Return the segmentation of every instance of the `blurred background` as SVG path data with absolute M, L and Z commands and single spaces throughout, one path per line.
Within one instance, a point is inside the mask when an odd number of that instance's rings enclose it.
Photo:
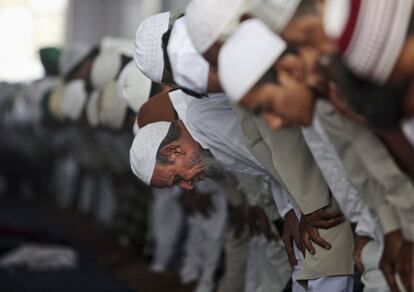
M 0 81 L 26 81 L 40 78 L 43 74 L 38 53 L 39 48 L 53 46 L 62 47 L 66 45 L 79 42 L 91 44 L 98 44 L 104 36 L 134 38 L 136 30 L 140 22 L 146 17 L 162 11 L 166 11 L 183 8 L 189 0 L 0 0 L 0 36 L 2 40 L 2 45 L 0 49 L 0 60 L 2 65 L 0 69 Z
M 169 272 L 169 267 L 177 266 L 180 250 L 176 249 L 163 273 L 157 273 L 147 267 L 154 262 L 154 231 L 151 221 L 153 202 L 150 189 L 140 184 L 131 173 L 129 165 L 129 148 L 133 137 L 132 128 L 115 129 L 99 125 L 92 127 L 80 118 L 76 121 L 66 119 L 53 110 L 53 95 L 50 88 L 57 88 L 61 78 L 47 68 L 41 60 L 39 52 L 43 48 L 54 48 L 46 52 L 57 52 L 78 43 L 99 46 L 104 37 L 121 38 L 133 42 L 137 27 L 144 18 L 159 12 L 183 8 L 189 0 L 0 0 L 0 246 L 0 291 L 10 292 L 39 291 L 100 291 L 192 291 L 193 285 L 181 285 L 177 273 Z M 186 232 L 184 227 L 176 240 L 182 241 Z M 49 89 L 45 91 L 45 81 Z

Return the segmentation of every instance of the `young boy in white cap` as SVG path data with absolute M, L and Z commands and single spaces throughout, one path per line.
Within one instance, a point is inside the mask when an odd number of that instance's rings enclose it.
M 273 59 L 267 60 L 266 59 L 253 61 L 251 58 L 257 58 L 257 55 L 247 55 L 242 53 L 246 51 L 243 47 L 243 44 L 249 43 L 247 34 L 244 34 L 244 43 L 237 42 L 231 43 L 232 39 L 230 38 L 229 42 L 223 47 L 222 52 L 227 58 L 223 58 L 223 65 L 221 68 L 223 72 L 230 73 L 230 71 L 225 71 L 230 68 L 230 63 L 232 68 L 236 68 L 236 72 L 241 74 L 238 76 L 243 76 L 248 79 L 243 82 L 234 74 L 230 76 L 228 73 L 224 78 L 223 86 L 229 90 L 229 95 L 234 97 L 242 95 L 243 88 L 245 88 L 256 82 L 254 78 L 263 73 L 267 71 L 269 66 L 273 66 Z M 299 81 L 304 78 L 306 79 L 306 77 L 300 75 L 301 67 L 298 68 L 299 72 L 289 71 L 294 76 L 299 76 Z M 254 51 L 259 53 L 259 56 L 265 53 L 260 51 L 260 47 L 266 50 L 265 45 L 261 45 L 257 44 L 257 46 Z M 259 82 L 263 87 L 266 82 L 272 83 L 276 83 L 276 79 L 268 79 L 264 78 L 264 81 Z M 248 64 L 243 63 L 231 60 L 231 58 L 247 60 Z M 250 72 L 263 72 L 256 75 L 243 75 L 243 72 Z M 256 71 L 253 70 L 249 67 L 245 68 L 250 64 L 255 64 Z M 375 203 L 379 205 L 379 197 L 378 199 L 369 201 L 367 202 Z M 283 66 L 280 66 L 278 71 L 279 75 L 283 72 Z M 250 20 L 240 26 L 241 31 L 245 25 L 246 26 Z M 256 32 L 249 35 L 256 37 L 258 34 L 257 30 Z M 234 37 L 238 37 L 242 36 L 236 32 Z M 267 35 L 270 39 L 274 37 L 269 33 L 270 34 Z M 382 146 L 378 143 L 375 149 Z M 242 84 L 246 87 L 238 86 L 238 84 Z M 386 229 L 386 232 L 392 231 L 394 230 Z M 264 34 L 261 40 L 266 39 Z M 265 66 L 261 67 L 257 64 L 262 64 Z M 262 30 L 266 30 L 265 29 L 262 25 Z M 274 76 L 276 78 L 276 70 Z M 348 160 L 344 160 L 345 164 Z M 245 58 L 241 58 L 242 55 Z M 229 48 L 232 47 L 232 50 Z M 378 160 L 374 159 L 373 161 Z M 399 175 L 401 176 L 401 172 Z
M 179 12 L 174 13 L 166 12 L 148 18 L 140 25 L 137 31 L 134 59 L 139 69 L 149 78 L 154 82 L 180 88 L 197 97 L 208 92 L 216 92 L 221 90 L 218 83 L 218 79 L 217 75 L 194 49 L 184 26 L 184 22 L 183 13 Z M 190 66 L 194 71 L 189 70 Z M 177 22 L 177 28 L 174 27 Z
M 176 20 L 183 13 L 179 12 L 165 12 L 151 16 L 144 20 L 139 26 L 136 33 L 134 59 L 139 70 L 151 80 L 159 84 L 164 83 L 170 84 L 173 83 L 173 79 L 171 71 L 167 64 L 165 62 L 165 50 L 167 44 L 163 42 L 163 36 L 169 31 Z
M 167 48 L 168 58 L 167 62 L 169 62 L 175 82 L 179 87 L 193 91 L 199 94 L 221 92 L 222 90 L 218 80 L 218 76 L 216 72 L 213 72 L 207 61 L 198 53 L 194 47 L 187 30 L 185 22 L 185 15 L 175 22 L 170 34 Z

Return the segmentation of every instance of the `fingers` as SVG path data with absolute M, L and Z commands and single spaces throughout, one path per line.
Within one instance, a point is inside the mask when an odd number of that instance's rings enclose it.
M 311 240 L 323 248 L 327 249 L 327 250 L 331 249 L 331 245 L 321 237 L 320 236 L 318 232 L 313 233 L 315 234 L 309 234 Z
M 413 267 L 414 263 L 412 263 L 412 261 L 409 256 L 407 257 L 401 257 L 400 255 L 400 258 L 396 267 L 396 271 L 397 270 L 399 274 L 403 284 L 407 291 L 413 291 L 414 287 L 414 282 L 413 271 Z
M 322 211 L 320 214 L 320 219 L 328 220 L 333 219 L 339 218 L 343 218 L 343 213 L 341 211 L 337 211 L 333 212 Z
M 361 257 L 361 255 L 358 251 L 357 253 L 353 253 L 355 254 L 353 255 L 355 263 L 358 268 L 358 270 L 362 273 L 364 273 L 365 269 L 365 268 L 362 262 Z
M 392 292 L 399 292 L 399 290 L 396 279 L 395 273 L 395 269 L 391 263 L 385 260 L 381 259 L 380 264 L 380 269 L 381 269 Z
M 288 258 L 289 264 L 293 269 L 293 266 L 297 265 L 297 260 L 295 256 L 294 251 L 292 239 L 289 235 L 289 237 L 283 236 L 282 240 L 285 246 L 285 251 L 286 251 Z
M 302 235 L 302 241 L 301 241 L 304 247 L 313 255 L 315 254 L 315 250 L 310 240 L 309 234 L 307 233 L 306 233 Z
M 302 244 L 302 239 L 301 241 L 302 237 L 301 234 L 299 230 L 295 230 L 293 233 L 293 237 L 296 245 L 302 252 L 302 253 L 304 252 L 304 248 Z
M 265 112 L 261 114 L 263 118 L 270 128 L 274 131 L 276 131 L 282 128 L 283 126 L 283 120 L 280 116 L 273 113 L 267 112 Z
M 345 222 L 345 219 L 342 217 L 337 217 L 337 218 L 326 220 L 321 220 L 310 223 L 312 226 L 316 228 L 327 229 L 334 227 Z

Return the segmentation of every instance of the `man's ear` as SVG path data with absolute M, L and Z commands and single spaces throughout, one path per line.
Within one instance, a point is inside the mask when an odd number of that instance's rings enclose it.
M 162 148 L 161 150 L 161 154 L 165 156 L 168 160 L 173 161 L 179 156 L 183 154 L 183 152 L 181 146 L 174 143 L 170 143 Z

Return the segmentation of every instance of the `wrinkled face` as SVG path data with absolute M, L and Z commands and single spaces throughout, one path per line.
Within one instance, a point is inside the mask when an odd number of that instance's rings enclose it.
M 155 168 L 151 182 L 151 186 L 163 188 L 170 187 L 178 185 L 184 189 L 193 189 L 195 183 L 209 177 L 214 180 L 221 180 L 225 178 L 224 171 L 217 161 L 208 150 L 203 149 L 197 142 L 190 137 L 187 136 L 188 132 L 181 134 L 179 139 L 165 146 L 161 149 L 161 153 L 168 159 L 169 163 L 162 164 L 158 163 Z

